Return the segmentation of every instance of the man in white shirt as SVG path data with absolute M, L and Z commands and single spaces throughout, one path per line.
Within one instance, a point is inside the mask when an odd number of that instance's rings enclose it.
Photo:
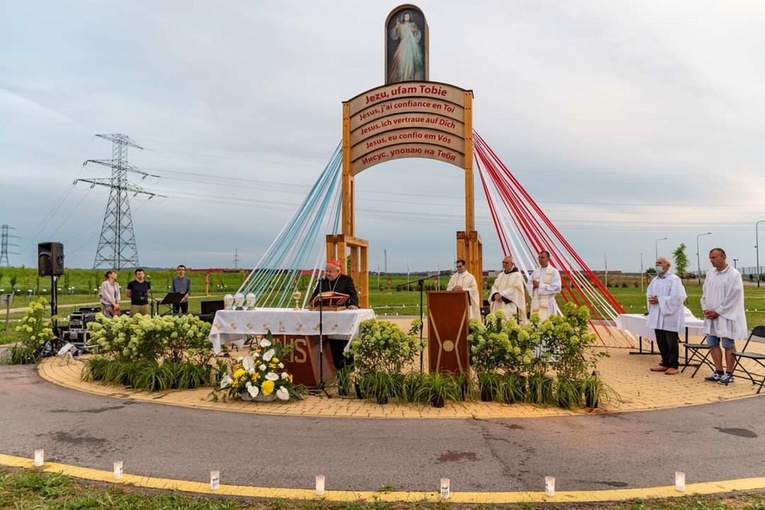
M 742 278 L 739 272 L 727 264 L 724 249 L 714 247 L 708 255 L 713 268 L 707 272 L 703 287 L 701 302 L 704 319 L 704 331 L 707 335 L 707 340 L 716 371 L 704 379 L 708 382 L 717 382 L 726 385 L 734 382 L 732 370 L 735 365 L 735 339 L 744 339 L 747 335 L 747 328 L 744 304 L 744 291 Z M 721 343 L 724 350 L 726 371 L 723 370 Z
M 526 311 L 526 303 L 525 282 L 522 274 L 514 264 L 512 256 L 508 255 L 503 258 L 502 263 L 502 271 L 495 280 L 490 293 L 490 311 L 494 312 L 498 310 L 503 310 L 506 318 L 516 318 L 519 324 L 524 324 L 527 322 Z
M 685 329 L 684 305 L 687 295 L 681 280 L 678 276 L 669 272 L 671 264 L 666 257 L 658 257 L 655 263 L 656 276 L 650 283 L 647 289 L 648 315 L 647 320 L 647 327 L 655 331 L 656 340 L 661 356 L 661 361 L 659 365 L 649 370 L 657 372 L 663 372 L 667 375 L 678 375 L 679 359 L 679 333 Z
M 456 266 L 457 272 L 452 275 L 447 286 L 447 291 L 468 291 L 470 304 L 469 302 L 470 311 L 469 318 L 475 318 L 480 320 L 480 297 L 477 286 L 477 283 L 473 275 L 468 272 L 464 260 L 456 260 Z
M 549 265 L 550 253 L 544 250 L 539 252 L 538 257 L 540 267 L 534 270 L 531 277 L 527 283 L 527 289 L 531 297 L 531 314 L 538 313 L 540 320 L 544 320 L 553 315 L 560 314 L 556 302 L 556 297 L 561 291 L 561 278 L 557 269 Z

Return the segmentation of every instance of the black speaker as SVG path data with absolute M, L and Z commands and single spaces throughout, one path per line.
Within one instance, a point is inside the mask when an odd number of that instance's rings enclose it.
M 44 243 L 38 243 L 38 272 L 39 276 L 61 276 L 64 272 L 64 248 L 62 243 L 56 242 L 46 242 Z

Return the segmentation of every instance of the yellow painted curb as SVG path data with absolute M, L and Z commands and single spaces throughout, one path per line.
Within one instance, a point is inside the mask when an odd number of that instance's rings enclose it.
M 198 482 L 123 474 L 122 480 L 114 480 L 113 472 L 49 462 L 45 462 L 42 467 L 36 468 L 32 459 L 0 454 L 0 465 L 14 468 L 31 469 L 49 473 L 58 473 L 75 478 L 113 484 L 164 490 L 180 491 L 199 494 L 275 499 L 310 500 L 324 500 L 338 502 L 371 501 L 388 502 L 436 502 L 441 501 L 439 492 L 405 491 L 355 491 L 327 490 L 322 497 L 318 497 L 314 490 L 304 489 L 256 487 L 221 484 L 217 490 L 212 490 L 209 483 Z M 673 486 L 668 486 L 628 489 L 612 489 L 597 491 L 557 491 L 553 497 L 546 496 L 544 492 L 521 491 L 517 492 L 451 492 L 448 502 L 457 503 L 490 504 L 523 503 L 572 503 L 622 501 L 638 499 L 671 498 L 700 494 L 704 495 L 765 489 L 765 477 L 687 484 L 684 492 L 677 491 Z

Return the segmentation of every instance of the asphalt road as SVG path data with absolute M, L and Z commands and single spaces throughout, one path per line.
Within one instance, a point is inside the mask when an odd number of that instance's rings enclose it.
M 125 473 L 198 481 L 209 481 L 209 470 L 220 469 L 222 483 L 273 487 L 312 488 L 315 475 L 326 474 L 327 489 L 354 490 L 436 490 L 440 477 L 449 477 L 453 491 L 497 491 L 544 490 L 544 475 L 556 476 L 556 490 L 590 490 L 673 485 L 675 470 L 686 471 L 687 483 L 765 476 L 765 399 L 758 398 L 671 410 L 572 417 L 521 419 L 377 420 L 281 417 L 199 410 L 133 402 L 81 393 L 46 383 L 30 366 L 0 366 L 0 453 L 31 458 L 35 449 L 45 448 L 46 460 L 111 471 L 114 460 L 124 460 Z

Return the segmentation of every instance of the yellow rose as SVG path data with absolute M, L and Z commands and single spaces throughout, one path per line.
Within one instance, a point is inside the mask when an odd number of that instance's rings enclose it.
M 272 380 L 267 380 L 262 383 L 261 388 L 262 392 L 264 396 L 267 396 L 273 393 L 275 384 Z
M 246 372 L 242 367 L 234 372 L 233 377 L 237 379 L 240 378 L 246 374 Z

